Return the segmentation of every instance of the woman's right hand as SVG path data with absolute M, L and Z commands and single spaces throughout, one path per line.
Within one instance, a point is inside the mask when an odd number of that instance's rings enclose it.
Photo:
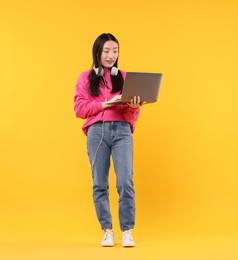
M 111 102 L 116 101 L 121 99 L 121 95 L 115 95 L 113 98 L 108 101 L 104 102 L 102 102 L 102 108 L 105 109 L 111 107 L 115 105 L 115 103 L 111 104 L 110 104 L 106 102 Z

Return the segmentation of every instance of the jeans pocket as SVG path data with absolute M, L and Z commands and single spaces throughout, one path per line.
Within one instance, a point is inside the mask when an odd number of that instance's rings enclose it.
M 131 125 L 127 122 L 118 122 L 118 132 L 117 130 L 118 137 L 122 137 L 124 138 L 126 137 L 129 138 L 127 137 L 131 138 L 132 134 L 130 126 Z
M 87 137 L 87 145 L 92 145 L 96 144 L 100 141 L 102 140 L 104 133 L 103 128 L 103 124 L 93 124 L 95 125 L 91 125 L 88 130 Z

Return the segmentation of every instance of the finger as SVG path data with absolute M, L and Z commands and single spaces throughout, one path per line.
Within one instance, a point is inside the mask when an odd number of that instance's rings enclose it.
M 136 96 L 134 96 L 133 100 L 133 104 L 136 104 Z
M 140 96 L 138 96 L 137 101 L 138 106 L 140 103 Z

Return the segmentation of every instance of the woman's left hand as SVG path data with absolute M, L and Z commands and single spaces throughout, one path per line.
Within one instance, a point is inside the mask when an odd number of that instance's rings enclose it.
M 127 103 L 129 107 L 134 108 L 138 108 L 147 102 L 141 102 L 140 100 L 140 96 L 134 96 L 131 100 L 131 102 L 129 103 Z

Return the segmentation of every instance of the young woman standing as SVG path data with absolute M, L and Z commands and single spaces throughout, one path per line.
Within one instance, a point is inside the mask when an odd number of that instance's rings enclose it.
M 114 234 L 112 228 L 112 220 L 109 203 L 109 194 L 108 177 L 110 165 L 110 157 L 112 156 L 116 178 L 116 185 L 119 196 L 119 215 L 120 227 L 122 231 L 122 245 L 125 247 L 133 247 L 135 244 L 131 232 L 134 227 L 135 221 L 135 196 L 133 180 L 133 141 L 132 136 L 140 111 L 140 97 L 136 97 L 132 98 L 130 103 L 124 104 L 108 104 L 107 101 L 114 101 L 120 99 L 126 72 L 122 71 L 118 69 L 119 42 L 111 33 L 102 33 L 95 41 L 93 45 L 93 64 L 91 69 L 80 74 L 76 87 L 76 91 L 74 99 L 74 109 L 77 117 L 86 119 L 82 129 L 87 136 L 87 149 L 92 171 L 93 183 L 93 198 L 98 220 L 102 229 L 105 231 L 101 246 L 114 246 Z

